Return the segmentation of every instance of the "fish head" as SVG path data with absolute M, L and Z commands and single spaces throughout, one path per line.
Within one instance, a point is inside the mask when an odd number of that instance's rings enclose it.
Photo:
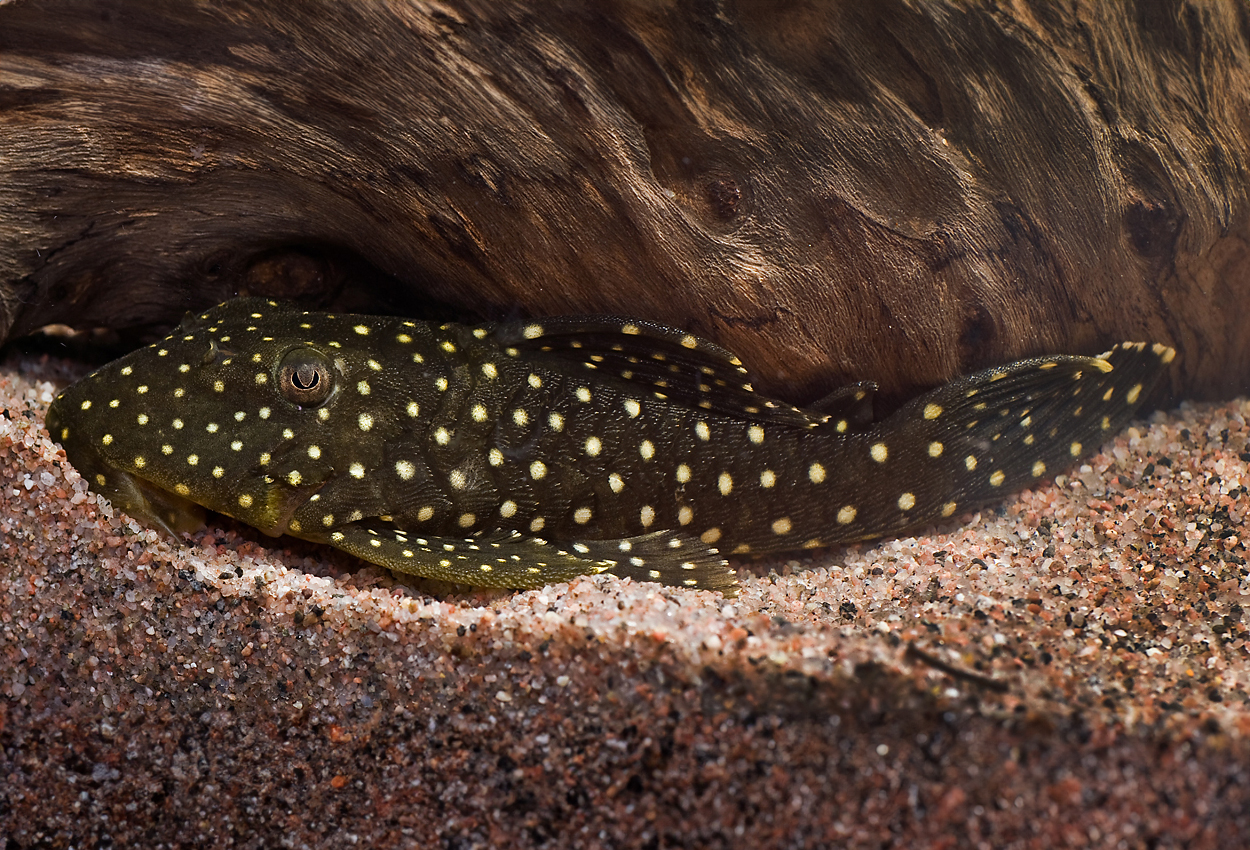
M 294 513 L 334 481 L 338 499 L 352 502 L 354 512 L 386 513 L 371 481 L 352 479 L 352 470 L 377 467 L 402 424 L 421 404 L 413 395 L 417 388 L 434 382 L 412 382 L 412 371 L 423 369 L 406 350 L 408 374 L 402 381 L 399 351 L 375 344 L 383 329 L 399 322 L 385 318 L 304 313 L 296 307 L 262 299 L 237 299 L 185 320 L 168 338 L 110 363 L 60 394 L 49 409 L 47 425 L 89 485 L 128 513 L 172 533 L 198 528 L 203 519 L 197 505 L 240 519 L 272 535 L 291 532 Z

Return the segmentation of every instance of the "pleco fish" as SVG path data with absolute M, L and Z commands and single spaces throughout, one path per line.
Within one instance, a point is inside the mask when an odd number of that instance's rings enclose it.
M 736 582 L 723 556 L 776 553 L 896 534 L 955 516 L 1057 473 L 1122 427 L 1174 357 L 1172 348 L 1126 343 L 1099 357 L 1058 356 L 1032 359 L 970 375 L 916 399 L 881 421 L 871 421 L 872 383 L 851 386 L 804 410 L 755 394 L 739 361 L 728 351 L 678 330 L 627 318 L 566 318 L 473 327 L 369 316 L 316 313 L 261 299 L 238 299 L 187 320 L 168 338 L 107 365 L 59 395 L 48 412 L 47 427 L 91 486 L 130 515 L 175 534 L 200 527 L 205 506 L 266 531 L 326 543 L 391 570 L 476 585 L 527 588 L 600 571 L 683 586 L 729 590 Z

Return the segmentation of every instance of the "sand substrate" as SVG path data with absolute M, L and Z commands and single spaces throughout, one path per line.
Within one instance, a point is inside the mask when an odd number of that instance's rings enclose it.
M 5 849 L 44 847 L 587 847 L 987 847 L 1246 847 L 1250 830 L 1250 592 L 1246 558 L 1250 402 L 1183 407 L 1135 425 L 1066 476 L 925 536 L 825 552 L 744 572 L 738 599 L 598 577 L 521 593 L 483 592 L 398 579 L 333 551 L 220 523 L 177 544 L 137 525 L 89 492 L 42 427 L 54 391 L 83 370 L 62 361 L 12 356 L 0 372 L 0 824 Z

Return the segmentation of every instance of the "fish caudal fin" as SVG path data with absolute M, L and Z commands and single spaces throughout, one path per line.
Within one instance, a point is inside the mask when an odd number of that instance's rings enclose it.
M 827 465 L 837 468 L 843 480 L 856 482 L 856 497 L 823 508 L 827 543 L 869 539 L 915 529 L 1003 499 L 1011 492 L 1041 482 L 1065 470 L 1122 429 L 1153 390 L 1176 353 L 1166 346 L 1124 342 L 1099 357 L 1059 356 L 1030 359 L 966 376 L 916 399 L 856 437 L 851 445 L 839 444 Z

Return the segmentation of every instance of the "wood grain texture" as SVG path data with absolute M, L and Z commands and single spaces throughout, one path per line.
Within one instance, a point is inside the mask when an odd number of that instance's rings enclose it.
M 130 0 L 18 0 L 0 5 L 0 337 L 26 334 L 49 322 L 150 332 L 237 292 L 300 297 L 314 304 L 408 312 L 435 301 L 467 315 L 626 313 L 680 325 L 738 351 L 766 389 L 801 402 L 851 379 L 874 378 L 894 400 L 976 368 L 1043 352 L 1095 353 L 1124 338 L 1167 342 L 1181 351 L 1172 390 L 1203 398 L 1250 390 L 1250 207 L 1246 193 L 1250 134 L 1250 12 L 1242 2 L 908 3 L 816 2 L 750 3 L 235 0 L 201 4 Z

